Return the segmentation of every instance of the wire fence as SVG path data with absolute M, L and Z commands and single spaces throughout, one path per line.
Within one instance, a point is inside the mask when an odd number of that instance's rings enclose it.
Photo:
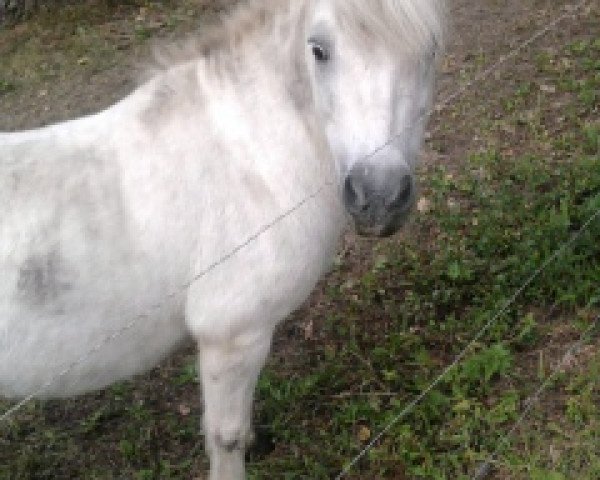
M 511 307 L 515 302 L 527 289 L 545 270 L 565 253 L 587 231 L 594 221 L 600 218 L 600 209 L 591 216 L 576 233 L 547 259 L 514 293 L 476 334 L 467 345 L 443 371 L 430 384 L 379 432 L 372 440 L 335 478 L 339 480 L 349 473 L 356 464 L 396 425 L 413 411 L 429 393 L 435 389 L 461 362 L 473 349 L 483 337 Z
M 514 304 L 517 300 L 540 275 L 578 241 L 594 222 L 600 218 L 600 210 L 598 210 L 526 280 L 477 333 L 448 366 L 416 397 L 408 404 L 383 428 L 372 439 L 342 470 L 334 479 L 339 480 L 346 476 L 369 451 L 396 425 L 413 411 L 461 362 L 473 349 L 482 338 Z M 439 102 L 430 110 L 422 114 L 422 118 L 442 110 L 469 91 L 473 86 L 484 81 L 538 40 L 547 34 L 568 18 L 573 18 L 589 4 L 589 0 L 582 0 L 543 27 L 451 94 Z M 233 257 L 276 225 L 296 212 L 320 195 L 327 189 L 338 188 L 337 182 L 330 180 L 323 183 L 311 193 L 288 208 L 248 237 L 236 247 L 200 271 L 180 288 L 165 295 L 165 301 L 182 293 L 203 277 Z M 108 344 L 135 327 L 144 318 L 161 307 L 164 303 L 156 303 L 144 314 L 136 317 L 123 327 L 100 340 L 94 347 L 53 376 L 37 390 L 14 405 L 0 416 L 0 424 L 7 422 L 23 407 L 80 364 Z M 569 349 L 555 370 L 527 401 L 523 412 L 486 461 L 482 463 L 472 478 L 476 480 L 483 480 L 491 471 L 495 458 L 506 443 L 529 413 L 564 365 L 568 357 L 573 355 L 583 344 L 588 336 L 600 321 L 600 316 Z M 369 159 L 387 147 L 405 132 L 399 132 L 363 159 Z
M 528 416 L 539 401 L 542 395 L 545 391 L 558 377 L 561 372 L 567 365 L 570 359 L 577 355 L 585 343 L 590 337 L 592 332 L 600 326 L 600 316 L 597 316 L 594 320 L 584 331 L 576 342 L 571 345 L 556 366 L 552 373 L 546 378 L 529 398 L 523 403 L 524 407 L 522 412 L 509 430 L 500 439 L 496 447 L 484 462 L 483 461 L 471 478 L 474 480 L 485 480 L 492 472 L 495 460 L 504 447 L 508 444 L 510 439 Z

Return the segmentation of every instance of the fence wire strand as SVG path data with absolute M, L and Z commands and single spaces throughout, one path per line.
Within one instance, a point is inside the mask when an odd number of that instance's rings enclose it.
M 557 378 L 562 370 L 567 364 L 569 360 L 579 352 L 594 329 L 600 326 L 600 316 L 599 314 L 585 330 L 580 337 L 566 352 L 551 374 L 546 379 L 528 399 L 524 403 L 525 407 L 520 415 L 506 434 L 500 438 L 496 447 L 486 460 L 480 464 L 471 480 L 485 480 L 492 472 L 494 467 L 494 463 L 502 448 L 507 445 L 510 439 L 528 416 L 529 414 L 538 403 L 542 395 L 546 390 Z

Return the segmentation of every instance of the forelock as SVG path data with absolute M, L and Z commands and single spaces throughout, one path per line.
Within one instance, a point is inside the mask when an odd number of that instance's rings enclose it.
M 362 43 L 371 48 L 385 48 L 399 53 L 419 56 L 426 52 L 443 50 L 445 44 L 446 22 L 446 0 L 332 0 L 340 28 L 354 40 Z

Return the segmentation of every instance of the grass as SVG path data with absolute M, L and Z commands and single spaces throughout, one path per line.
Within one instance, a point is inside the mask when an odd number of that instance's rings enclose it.
M 218 8 L 210 3 L 188 0 L 162 0 L 157 2 L 133 1 L 112 5 L 108 2 L 84 2 L 60 6 L 60 16 L 53 9 L 43 10 L 27 21 L 12 28 L 0 29 L 0 98 L 3 103 L 0 115 L 11 116 L 13 121 L 9 128 L 17 128 L 22 125 L 33 126 L 27 120 L 27 114 L 38 116 L 40 124 L 57 122 L 72 117 L 74 110 L 78 116 L 91 113 L 116 102 L 135 85 L 135 77 L 141 77 L 152 54 L 152 40 L 168 38 L 198 29 L 202 18 L 211 17 Z M 81 98 L 74 98 L 79 85 L 95 85 Z M 112 94 L 106 93 L 104 83 L 113 83 Z
M 15 84 L 9 81 L 0 79 L 0 95 L 10 92 L 15 90 L 16 87 Z
M 509 82 L 475 122 L 481 147 L 453 164 L 427 164 L 422 171 L 423 194 L 428 206 L 402 239 L 378 243 L 367 259 L 358 266 L 352 252 L 341 256 L 316 305 L 303 313 L 314 325 L 306 342 L 298 341 L 292 355 L 279 345 L 259 381 L 255 413 L 259 444 L 249 453 L 249 479 L 330 479 L 441 372 L 537 268 L 561 246 L 600 208 L 600 124 L 598 117 L 600 39 L 583 33 L 578 39 L 542 54 L 531 53 L 532 75 Z M 600 479 L 600 353 L 597 329 L 551 382 L 540 404 L 510 438 L 504 439 L 524 408 L 526 399 L 550 376 L 561 357 L 600 314 L 600 224 L 598 220 L 555 262 L 551 264 L 491 327 L 463 360 L 414 410 L 397 422 L 348 476 L 352 479 L 466 479 L 500 445 L 492 479 Z M 193 354 L 188 352 L 137 384 L 127 382 L 81 400 L 30 404 L 0 436 L 0 479 L 63 478 L 190 478 L 206 468 L 200 436 Z M 470 126 L 453 123 L 451 128 L 471 134 Z M 443 139 L 433 138 L 430 144 L 439 146 Z M 135 34 L 145 39 L 146 29 Z

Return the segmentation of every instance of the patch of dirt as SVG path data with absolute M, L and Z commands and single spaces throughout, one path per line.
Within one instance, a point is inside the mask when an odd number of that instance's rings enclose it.
M 144 76 L 148 65 L 152 65 L 152 51 L 155 45 L 175 41 L 193 32 L 202 31 L 202 26 L 214 21 L 217 15 L 224 12 L 238 1 L 232 0 L 198 0 L 192 3 L 175 1 L 139 7 L 130 4 L 109 8 L 102 4 L 73 6 L 55 17 L 52 12 L 43 13 L 31 20 L 0 31 L 0 81 L 10 76 L 15 88 L 3 95 L 0 89 L 0 130 L 10 131 L 37 127 L 97 112 L 113 104 L 134 90 Z M 18 46 L 20 53 L 10 64 L 6 62 Z

